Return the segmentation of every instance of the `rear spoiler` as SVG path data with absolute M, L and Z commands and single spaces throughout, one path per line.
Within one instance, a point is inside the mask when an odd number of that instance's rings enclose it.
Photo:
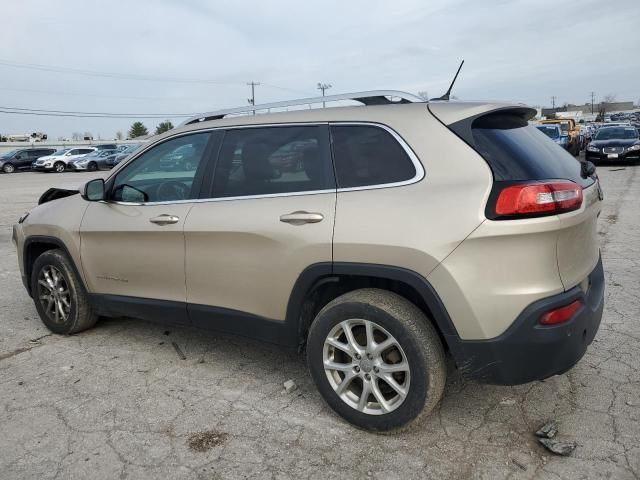
M 528 121 L 535 117 L 538 112 L 534 109 L 525 105 L 474 103 L 466 103 L 461 105 L 438 103 L 428 103 L 429 111 L 442 123 L 468 144 L 473 145 L 472 127 L 474 122 L 482 120 L 488 124 L 500 124 L 502 119 L 508 119 L 511 123 L 519 123 L 523 126 L 527 125 Z

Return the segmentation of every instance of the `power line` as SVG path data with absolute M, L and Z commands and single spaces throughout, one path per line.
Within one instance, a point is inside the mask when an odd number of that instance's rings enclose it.
M 245 82 L 240 81 L 226 81 L 211 79 L 200 79 L 143 75 L 123 73 L 86 70 L 64 67 L 58 67 L 49 65 L 20 63 L 3 60 L 0 59 L 0 65 L 14 68 L 27 69 L 87 76 L 126 79 L 130 80 L 151 81 L 171 82 L 182 83 L 203 83 L 221 85 L 240 85 Z
M 166 114 L 152 114 L 142 113 L 138 114 L 132 113 L 118 113 L 96 112 L 79 112 L 67 111 L 49 110 L 27 109 L 21 108 L 0 106 L 0 113 L 24 115 L 46 116 L 57 117 L 101 118 L 141 118 L 158 119 L 191 117 L 198 114 L 176 114 L 170 113 Z

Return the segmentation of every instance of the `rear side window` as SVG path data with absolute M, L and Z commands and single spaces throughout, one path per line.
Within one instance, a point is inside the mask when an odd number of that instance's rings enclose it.
M 495 181 L 516 181 L 562 179 L 572 180 L 585 188 L 595 181 L 590 178 L 583 178 L 581 174 L 581 166 L 579 161 L 543 133 L 533 126 L 529 126 L 527 121 L 520 116 L 505 114 L 489 114 L 474 121 L 472 127 L 474 145 L 479 154 L 485 158 L 493 172 Z
M 328 126 L 293 126 L 291 127 L 264 127 L 231 129 L 226 132 L 214 175 L 213 197 L 229 197 L 273 194 L 335 189 L 335 182 L 330 152 Z
M 415 166 L 404 149 L 389 132 L 377 126 L 351 125 L 337 125 L 331 127 L 332 143 L 338 188 L 349 188 L 388 184 L 406 181 L 415 177 L 416 173 Z

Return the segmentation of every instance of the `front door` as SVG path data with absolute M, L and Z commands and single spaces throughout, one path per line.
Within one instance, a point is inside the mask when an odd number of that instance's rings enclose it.
M 295 283 L 302 271 L 312 264 L 325 263 L 329 269 L 332 259 L 332 241 L 336 195 L 335 181 L 331 159 L 328 129 L 326 125 L 237 128 L 228 130 L 223 141 L 209 193 L 210 198 L 194 205 L 185 224 L 187 292 L 190 316 L 195 324 L 240 333 L 247 333 L 254 328 L 264 324 L 263 320 L 274 320 L 271 324 L 284 325 L 288 301 Z M 283 339 L 264 337 L 277 342 Z
M 81 225 L 81 251 L 82 263 L 89 288 L 92 293 L 107 296 L 105 300 L 129 304 L 137 316 L 148 316 L 138 310 L 146 305 L 151 312 L 158 311 L 172 312 L 177 322 L 186 321 L 184 255 L 184 222 L 199 192 L 199 184 L 211 136 L 209 131 L 171 138 L 145 151 L 107 181 L 108 201 L 90 203 Z M 185 145 L 189 145 L 191 156 L 187 169 L 175 164 L 170 168 L 166 167 L 168 158 Z

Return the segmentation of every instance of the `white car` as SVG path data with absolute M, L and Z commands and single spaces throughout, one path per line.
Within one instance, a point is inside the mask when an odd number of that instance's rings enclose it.
M 59 150 L 48 156 L 42 157 L 35 161 L 32 165 L 32 170 L 47 171 L 54 171 L 58 173 L 64 172 L 67 168 L 69 163 L 74 161 L 96 150 L 94 147 L 83 147 L 81 148 L 71 148 Z

